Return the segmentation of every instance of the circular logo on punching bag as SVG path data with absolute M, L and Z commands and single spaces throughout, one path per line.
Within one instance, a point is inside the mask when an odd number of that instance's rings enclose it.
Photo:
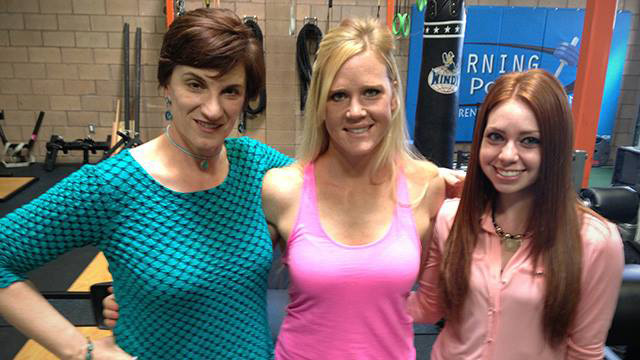
M 427 80 L 430 87 L 435 91 L 442 94 L 451 94 L 457 92 L 459 81 L 459 70 L 456 66 L 454 60 L 455 56 L 453 52 L 449 51 L 442 54 L 443 65 L 431 69 Z

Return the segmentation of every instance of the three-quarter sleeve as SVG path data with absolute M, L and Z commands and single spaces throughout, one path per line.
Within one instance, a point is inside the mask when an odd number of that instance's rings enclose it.
M 112 215 L 109 209 L 109 192 L 104 178 L 99 176 L 95 165 L 86 165 L 61 181 L 42 195 L 0 219 L 0 288 L 8 287 L 12 283 L 26 279 L 26 273 L 52 260 L 71 249 L 91 244 L 97 244 L 103 236 L 104 225 Z
M 269 170 L 269 169 L 287 166 L 293 162 L 293 160 L 287 156 L 283 154 L 271 147 L 266 145 L 263 145 L 264 156 L 262 158 L 262 163 L 264 167 L 265 172 Z

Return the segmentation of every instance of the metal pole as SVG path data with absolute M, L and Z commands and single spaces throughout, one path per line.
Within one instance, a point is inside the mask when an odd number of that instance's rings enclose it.
M 587 0 L 582 40 L 579 54 L 579 58 L 572 109 L 575 127 L 575 149 L 586 151 L 587 155 L 584 172 L 582 187 L 588 187 L 589 178 L 595 146 L 597 127 L 599 118 L 611 43 L 617 2 L 613 0 Z
M 137 26 L 135 37 L 136 64 L 135 95 L 134 122 L 134 128 L 135 132 L 132 136 L 136 138 L 139 137 L 140 129 L 140 117 L 141 95 L 141 28 Z
M 129 131 L 130 108 L 129 95 L 130 97 L 129 90 L 129 24 L 124 22 L 123 31 L 123 63 L 124 85 L 124 119 L 123 117 L 125 131 Z

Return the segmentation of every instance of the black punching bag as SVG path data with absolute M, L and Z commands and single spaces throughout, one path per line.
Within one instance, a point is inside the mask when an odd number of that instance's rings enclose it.
M 421 154 L 441 167 L 451 167 L 455 140 L 455 125 L 457 117 L 460 76 L 460 71 L 465 24 L 464 0 L 428 0 L 426 8 L 423 36 L 423 43 L 422 62 L 418 92 L 418 100 L 415 121 L 414 144 Z

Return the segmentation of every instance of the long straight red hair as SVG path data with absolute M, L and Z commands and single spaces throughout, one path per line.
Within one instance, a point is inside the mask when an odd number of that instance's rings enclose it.
M 454 328 L 461 319 L 461 314 L 469 289 L 471 259 L 481 230 L 479 220 L 489 206 L 495 202 L 498 195 L 495 189 L 480 167 L 478 157 L 489 115 L 498 105 L 510 99 L 516 99 L 527 105 L 534 114 L 540 131 L 541 161 L 539 175 L 533 186 L 535 197 L 527 225 L 527 232 L 532 234 L 532 241 L 527 249 L 535 265 L 541 262 L 544 267 L 545 294 L 542 324 L 545 338 L 553 346 L 560 344 L 565 338 L 569 327 L 574 317 L 579 299 L 582 253 L 578 212 L 580 208 L 571 179 L 571 168 L 573 152 L 573 120 L 565 91 L 555 77 L 542 70 L 531 70 L 521 73 L 510 73 L 499 78 L 491 88 L 479 110 L 477 117 L 468 169 L 459 207 L 445 248 L 441 274 L 441 282 L 448 321 Z

